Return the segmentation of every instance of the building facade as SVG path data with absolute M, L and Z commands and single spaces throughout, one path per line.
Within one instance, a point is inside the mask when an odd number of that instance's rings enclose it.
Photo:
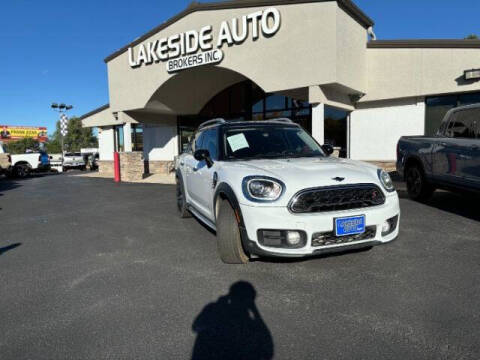
M 480 82 L 475 69 L 480 68 L 480 40 L 376 40 L 371 19 L 349 0 L 237 0 L 217 3 L 193 3 L 184 11 L 106 58 L 110 103 L 82 117 L 84 127 L 99 127 L 100 171 L 113 174 L 113 152 L 120 151 L 122 161 L 146 173 L 169 172 L 174 157 L 182 151 L 196 128 L 202 121 L 213 118 L 262 120 L 279 117 L 287 117 L 300 124 L 320 143 L 329 143 L 335 147 L 339 156 L 368 161 L 394 161 L 398 137 L 405 135 L 433 134 L 446 111 L 455 106 L 480 102 Z

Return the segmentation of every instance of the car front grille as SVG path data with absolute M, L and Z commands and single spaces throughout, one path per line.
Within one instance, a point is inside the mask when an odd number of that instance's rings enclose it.
M 338 245 L 350 243 L 358 241 L 369 240 L 374 239 L 376 235 L 377 227 L 375 226 L 366 227 L 365 232 L 361 234 L 350 235 L 344 236 L 336 236 L 333 231 L 317 233 L 313 234 L 312 239 L 312 247 L 317 247 L 334 245 Z
M 385 204 L 385 196 L 379 187 L 374 184 L 357 184 L 353 185 L 335 186 L 309 189 L 303 190 L 297 193 L 292 199 L 289 204 L 290 211 L 294 213 L 307 213 L 322 212 L 357 209 Z

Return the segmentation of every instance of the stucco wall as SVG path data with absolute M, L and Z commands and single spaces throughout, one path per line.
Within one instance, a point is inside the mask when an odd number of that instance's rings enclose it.
M 144 159 L 151 161 L 172 161 L 173 159 L 178 153 L 177 123 L 176 118 L 164 118 L 161 123 L 155 124 L 144 124 Z
M 100 129 L 99 128 L 98 136 L 99 148 L 99 152 L 100 160 L 108 160 L 113 161 L 114 143 L 114 131 L 112 127 L 105 127 Z
M 375 102 L 362 105 L 361 108 L 351 113 L 350 124 L 350 155 L 351 159 L 364 160 L 392 161 L 396 159 L 396 146 L 400 137 L 405 135 L 424 135 L 425 104 L 423 98 L 409 98 L 399 100 Z
M 367 49 L 368 69 L 368 89 L 367 94 L 360 102 L 365 102 L 374 100 L 398 98 L 457 92 L 463 92 L 475 90 L 480 90 L 480 81 L 467 83 L 463 79 L 464 70 L 480 67 L 480 49 L 423 49 Z
M 336 82 L 342 85 L 364 93 L 367 91 L 367 53 L 366 49 L 367 39 L 367 34 L 366 29 L 340 8 L 337 8 L 336 15 Z
M 253 80 L 267 92 L 304 87 L 314 85 L 334 83 L 338 81 L 337 74 L 337 63 L 346 85 L 364 90 L 364 75 L 359 70 L 363 65 L 366 38 L 364 29 L 341 11 L 336 2 L 315 3 L 275 6 L 281 13 L 281 28 L 275 35 L 269 38 L 261 37 L 254 42 L 250 37 L 240 45 L 221 47 L 225 58 L 218 66 L 233 70 Z M 173 76 L 167 73 L 164 62 L 133 68 L 129 66 L 127 51 L 108 62 L 108 69 L 110 100 L 110 106 L 113 111 L 144 108 L 150 98 L 160 86 Z M 198 12 L 188 15 L 145 41 L 144 43 L 190 30 L 197 30 L 206 25 L 213 25 L 214 40 L 219 32 L 219 26 L 222 21 L 249 14 L 267 7 L 261 7 Z M 185 87 L 189 92 L 202 91 L 202 84 L 193 83 Z M 341 48 L 337 54 L 337 36 L 342 37 Z M 360 62 L 354 66 L 350 62 Z M 341 59 L 337 62 L 339 55 Z

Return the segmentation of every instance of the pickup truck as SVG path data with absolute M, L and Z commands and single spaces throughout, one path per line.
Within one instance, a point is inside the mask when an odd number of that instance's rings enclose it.
M 12 166 L 10 171 L 10 175 L 14 177 L 18 177 L 23 178 L 27 176 L 32 172 L 49 171 L 50 169 L 50 160 L 48 154 L 44 152 L 31 152 L 33 153 L 17 154 L 11 154 L 11 160 Z
M 445 116 L 435 136 L 408 136 L 400 138 L 397 147 L 397 172 L 406 180 L 408 195 L 415 200 L 427 200 L 437 188 L 456 191 L 480 192 L 480 103 L 451 109 Z
M 1 175 L 8 172 L 10 168 L 11 164 L 11 156 L 5 152 L 4 147 L 3 149 L 3 144 L 0 143 L 0 175 Z
M 85 170 L 86 168 L 86 163 L 84 157 L 81 153 L 77 152 L 75 153 L 65 153 L 63 157 L 63 166 L 64 170 L 76 168 L 78 169 Z

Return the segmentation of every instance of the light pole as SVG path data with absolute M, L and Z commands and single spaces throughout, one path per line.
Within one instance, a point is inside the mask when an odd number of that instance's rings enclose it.
M 74 107 L 71 105 L 67 105 L 63 103 L 57 104 L 59 103 L 52 103 L 51 108 L 61 114 L 61 116 Z M 63 169 L 64 147 L 64 132 L 61 128 L 61 142 L 62 162 L 62 167 Z

